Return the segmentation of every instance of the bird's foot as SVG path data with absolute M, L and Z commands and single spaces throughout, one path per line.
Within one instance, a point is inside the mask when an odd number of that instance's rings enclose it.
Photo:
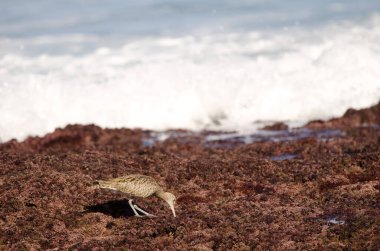
M 156 216 L 145 211 L 140 208 L 136 205 L 134 205 L 134 208 L 139 211 L 143 213 L 144 214 L 146 215 L 144 216 L 152 217 L 156 217 Z

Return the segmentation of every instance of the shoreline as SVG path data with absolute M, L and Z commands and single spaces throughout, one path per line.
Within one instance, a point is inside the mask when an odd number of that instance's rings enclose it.
M 184 130 L 173 130 L 171 135 L 156 135 L 151 131 L 136 129 L 103 129 L 94 125 L 70 125 L 41 137 L 30 137 L 21 142 L 13 140 L 0 144 L 0 205 L 0 249 L 67 249 L 82 250 L 98 248 L 107 250 L 122 249 L 149 250 L 153 248 L 181 250 L 189 249 L 202 250 L 284 250 L 305 249 L 310 250 L 331 249 L 376 250 L 380 248 L 380 103 L 370 108 L 359 110 L 348 110 L 342 117 L 326 121 L 312 121 L 293 132 L 281 123 L 264 129 L 271 135 L 249 135 L 250 142 L 233 135 L 221 136 L 212 132 L 190 133 Z M 160 217 L 149 219 L 132 217 L 123 194 L 107 191 L 92 191 L 88 189 L 93 180 L 122 176 L 130 173 L 139 173 L 149 175 L 166 184 L 168 189 L 177 195 L 177 218 L 173 218 L 164 204 L 153 198 L 135 199 L 138 205 Z M 330 132 L 321 135 L 316 133 L 301 137 L 296 133 L 313 132 Z M 217 135 L 211 140 L 204 140 L 211 135 Z M 342 133 L 329 133 L 335 130 Z

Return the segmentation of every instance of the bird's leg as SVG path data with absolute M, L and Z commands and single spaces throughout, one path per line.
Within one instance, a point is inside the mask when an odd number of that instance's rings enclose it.
M 133 199 L 129 199 L 128 202 L 130 206 L 135 214 L 135 216 L 139 217 L 143 217 L 140 215 L 139 215 L 134 206 L 132 202 L 133 202 Z
M 135 209 L 136 209 L 145 214 L 146 216 L 151 217 L 156 217 L 156 216 L 145 211 L 140 208 L 136 205 L 134 205 Z

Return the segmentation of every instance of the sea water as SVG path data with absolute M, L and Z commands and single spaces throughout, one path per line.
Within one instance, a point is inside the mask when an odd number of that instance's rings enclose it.
M 0 142 L 15 138 L 21 140 L 30 135 L 41 135 L 71 123 L 93 123 L 106 127 L 124 127 L 162 130 L 179 128 L 194 130 L 231 130 L 240 133 L 254 130 L 266 123 L 283 120 L 291 125 L 299 125 L 313 119 L 327 119 L 341 115 L 349 108 L 363 108 L 378 103 L 380 95 L 380 1 L 334 0 L 309 1 L 297 0 L 282 1 L 278 0 L 149 0 L 135 1 L 113 0 L 106 1 L 94 0 L 35 0 L 0 1 Z

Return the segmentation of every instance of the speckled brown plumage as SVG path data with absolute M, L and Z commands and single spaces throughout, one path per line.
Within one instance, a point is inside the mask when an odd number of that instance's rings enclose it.
M 154 195 L 166 201 L 169 205 L 172 211 L 174 216 L 176 216 L 174 206 L 176 198 L 172 193 L 166 192 L 163 189 L 157 182 L 154 178 L 145 175 L 135 174 L 124 176 L 104 181 L 105 180 L 101 180 L 95 181 L 98 183 L 92 188 L 101 188 L 115 190 L 120 191 L 129 195 L 144 198 L 149 196 Z M 135 205 L 132 204 L 132 200 L 130 200 L 130 204 L 136 215 L 139 214 L 133 209 L 137 209 L 147 215 L 152 216 L 152 215 L 147 213 Z
M 137 174 L 133 174 L 129 175 L 112 179 L 106 181 L 98 180 L 98 187 L 103 188 L 120 191 L 127 194 L 138 197 L 144 197 L 142 198 L 148 197 L 159 191 L 164 191 L 154 178 L 144 175 Z

